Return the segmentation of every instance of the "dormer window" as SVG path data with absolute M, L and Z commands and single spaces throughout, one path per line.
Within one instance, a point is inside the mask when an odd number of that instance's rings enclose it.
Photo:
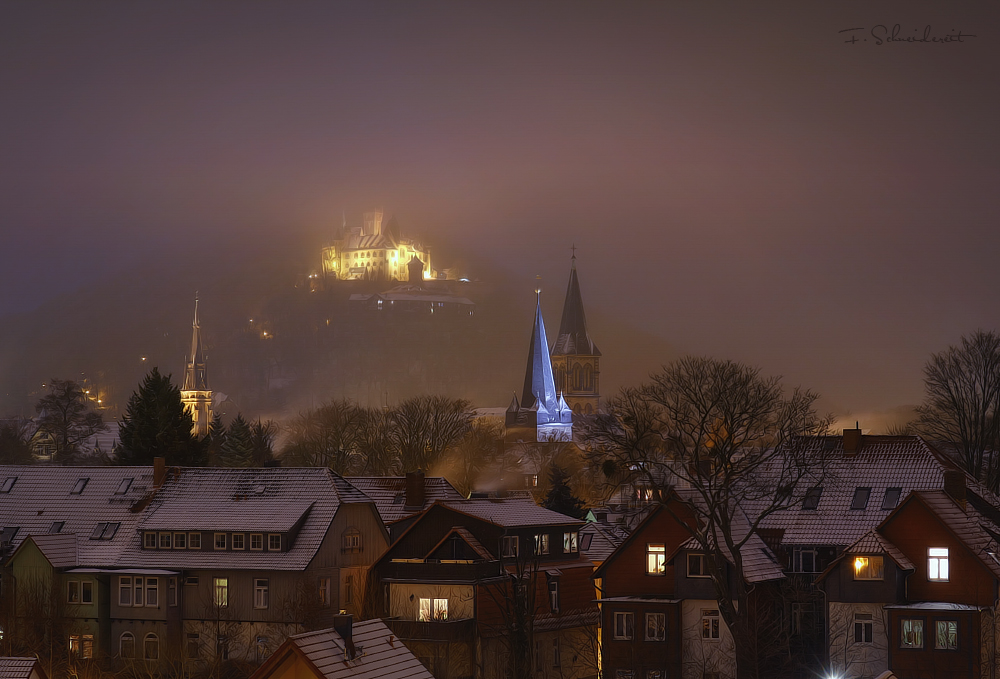
M 855 491 L 850 510 L 865 510 L 870 496 L 871 491 L 871 487 L 857 487 Z
M 929 548 L 928 553 L 928 579 L 932 581 L 938 581 L 945 582 L 949 580 L 949 550 L 946 548 Z
M 143 549 L 156 549 L 157 545 L 157 534 L 154 532 L 145 532 L 143 535 Z
M 89 481 L 89 477 L 82 477 L 77 480 L 74 486 L 71 491 L 71 494 L 81 494 Z
M 281 551 L 282 545 L 282 538 L 281 534 L 268 534 L 268 551 Z
M 518 536 L 514 535 L 510 536 L 502 536 L 502 556 L 506 558 L 516 558 L 518 555 Z
M 566 553 L 575 553 L 579 552 L 578 533 L 574 531 L 572 532 L 565 532 L 563 538 L 563 551 Z
M 355 528 L 347 528 L 343 534 L 343 551 L 348 552 L 361 552 L 361 534 L 359 530 Z
M 883 556 L 855 556 L 853 560 L 854 580 L 882 580 L 884 576 Z

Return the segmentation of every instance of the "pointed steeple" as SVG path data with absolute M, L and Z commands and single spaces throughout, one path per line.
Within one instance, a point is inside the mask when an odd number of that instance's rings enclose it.
M 589 336 L 576 267 L 575 246 L 571 262 L 571 271 L 558 335 L 552 350 L 552 355 L 576 355 L 601 356 L 600 352 Z
M 185 372 L 184 384 L 182 389 L 188 391 L 205 391 L 209 390 L 207 374 L 207 364 L 204 356 L 200 333 L 198 314 L 198 298 L 196 293 L 191 350 Z
M 557 396 L 549 352 L 549 348 L 540 306 L 540 289 L 536 289 L 536 314 L 529 348 L 527 364 L 521 402 L 521 408 L 533 408 L 540 399 L 539 408 L 549 412 L 556 410 Z

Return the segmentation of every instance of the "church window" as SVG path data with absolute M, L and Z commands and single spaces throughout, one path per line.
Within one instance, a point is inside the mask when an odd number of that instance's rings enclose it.
M 594 387 L 593 382 L 593 370 L 591 366 L 587 365 L 584 369 L 584 388 L 588 391 L 592 391 Z
M 573 390 L 580 390 L 583 388 L 582 381 L 583 383 L 582 375 L 583 375 L 581 366 L 577 363 L 573 368 Z

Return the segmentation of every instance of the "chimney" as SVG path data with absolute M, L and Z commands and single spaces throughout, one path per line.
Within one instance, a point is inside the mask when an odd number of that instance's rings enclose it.
M 944 470 L 943 489 L 964 511 L 966 508 L 967 495 L 966 495 L 965 472 L 958 470 Z
M 333 629 L 340 635 L 344 642 L 345 650 L 345 659 L 352 660 L 356 655 L 356 651 L 352 636 L 353 618 L 352 614 L 338 614 L 333 616 Z
M 165 458 L 161 457 L 155 457 L 154 460 L 153 487 L 157 489 L 161 487 L 166 477 L 166 473 Z
M 404 507 L 413 508 L 422 508 L 425 501 L 425 479 L 424 472 L 420 469 L 406 474 Z
M 855 456 L 862 446 L 862 431 L 859 427 L 854 429 L 843 429 L 843 445 L 845 456 Z

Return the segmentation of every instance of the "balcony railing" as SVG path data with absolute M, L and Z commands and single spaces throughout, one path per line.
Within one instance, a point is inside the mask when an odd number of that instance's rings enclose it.
M 469 563 L 411 562 L 399 562 L 393 561 L 382 565 L 379 569 L 379 574 L 381 578 L 389 580 L 435 581 L 460 582 L 473 582 L 500 576 L 500 562 L 496 561 Z
M 393 633 L 403 640 L 461 641 L 470 641 L 474 640 L 475 621 L 471 619 L 426 622 L 393 618 L 388 618 L 383 620 Z

